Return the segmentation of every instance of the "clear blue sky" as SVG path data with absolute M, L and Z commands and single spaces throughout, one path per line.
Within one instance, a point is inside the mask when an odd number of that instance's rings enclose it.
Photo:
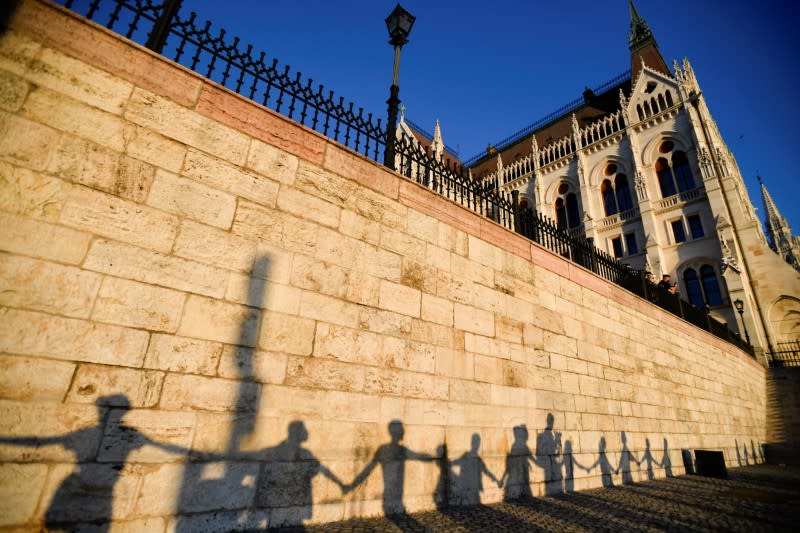
M 595 87 L 630 67 L 627 39 L 630 21 L 627 0 L 608 0 L 556 2 L 515 0 L 403 0 L 402 5 L 417 17 L 407 45 L 403 48 L 400 73 L 400 96 L 412 121 L 432 132 L 435 119 L 440 119 L 445 142 L 467 159 L 578 96 L 586 86 Z M 669 66 L 673 60 L 689 57 L 719 128 L 736 157 L 760 218 L 764 217 L 756 175 L 761 174 L 779 208 L 797 234 L 800 230 L 800 180 L 794 175 L 800 144 L 800 77 L 798 69 L 800 7 L 793 1 L 711 0 L 636 1 L 637 10 L 648 23 Z M 184 0 L 184 10 L 192 10 L 257 49 L 311 78 L 377 116 L 385 117 L 393 55 L 383 20 L 393 10 L 396 0 L 228 0 Z

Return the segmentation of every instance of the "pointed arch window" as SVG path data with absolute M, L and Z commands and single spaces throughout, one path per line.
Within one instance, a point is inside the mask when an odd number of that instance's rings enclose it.
M 703 265 L 700 270 L 701 280 L 707 303 L 711 306 L 715 306 L 722 305 L 722 297 L 716 274 L 712 266 L 708 265 Z
M 611 163 L 605 167 L 604 174 L 610 178 L 604 180 L 601 184 L 601 195 L 606 216 L 610 216 L 618 212 L 626 211 L 633 208 L 633 201 L 628 180 L 625 174 L 617 173 L 618 168 L 615 164 Z
M 580 226 L 580 215 L 576 193 L 570 191 L 570 186 L 566 183 L 560 183 L 558 190 L 558 194 L 554 206 L 558 226 L 562 228 L 576 228 Z
M 669 140 L 665 140 L 659 147 L 659 152 L 664 155 L 658 158 L 655 164 L 655 168 L 657 175 L 661 192 L 664 198 L 677 194 L 679 192 L 685 192 L 695 188 L 695 181 L 693 177 L 688 159 L 685 152 L 678 150 L 674 150 L 674 143 Z
M 617 202 L 620 211 L 626 211 L 633 208 L 633 202 L 627 177 L 625 174 L 618 174 L 615 180 L 615 186 L 616 190 Z
M 613 187 L 610 180 L 606 179 L 601 185 L 601 191 L 605 214 L 607 216 L 611 216 L 617 212 L 617 207 L 614 188 Z
M 703 307 L 706 303 L 710 306 L 719 306 L 723 304 L 722 297 L 716 273 L 714 269 L 711 265 L 705 264 L 700 267 L 699 272 L 699 277 L 696 270 L 692 268 L 686 269 L 683 276 L 689 302 L 697 307 Z
M 696 307 L 700 308 L 703 307 L 705 302 L 701 285 L 695 270 L 690 268 L 684 272 L 684 282 L 686 289 L 689 302 Z

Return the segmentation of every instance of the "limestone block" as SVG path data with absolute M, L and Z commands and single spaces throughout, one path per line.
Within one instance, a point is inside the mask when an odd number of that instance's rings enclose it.
M 350 270 L 347 280 L 345 299 L 354 303 L 372 307 L 377 307 L 378 303 L 380 286 L 380 280 L 364 272 Z
M 327 358 L 379 367 L 382 361 L 381 355 L 382 351 L 381 337 L 374 333 L 341 327 L 324 323 L 318 323 L 313 348 L 313 356 Z
M 451 272 L 451 263 L 450 252 L 443 248 L 433 245 L 429 243 L 426 247 L 426 264 L 432 267 L 445 272 Z
M 27 98 L 23 111 L 24 116 L 58 130 L 84 138 L 117 152 L 122 152 L 125 148 L 124 132 L 126 124 L 119 116 L 72 99 L 56 92 L 38 87 Z
M 185 373 L 211 375 L 215 375 L 223 350 L 223 344 L 170 335 L 158 334 L 153 334 L 145 358 L 144 367 L 154 369 Z
M 426 246 L 425 242 L 408 234 L 390 227 L 382 227 L 380 244 L 382 248 L 398 253 L 406 259 L 419 263 L 424 263 L 426 256 Z
M 53 129 L 21 117 L 0 111 L 0 159 L 32 170 L 45 170 L 51 150 L 57 143 L 61 133 Z
M 474 286 L 474 296 L 473 305 L 476 307 L 492 313 L 504 314 L 507 306 L 506 301 L 506 293 L 477 283 Z
M 360 422 L 374 422 L 379 419 L 381 399 L 373 394 L 364 394 L 352 392 L 312 390 L 277 386 L 265 386 L 258 411 L 261 416 L 278 417 L 287 420 L 311 420 L 323 417 L 330 420 L 338 420 Z
M 281 353 L 259 351 L 246 347 L 227 345 L 223 350 L 218 370 L 218 376 L 233 379 L 252 379 L 261 383 L 282 384 L 285 380 L 288 355 Z
M 30 87 L 27 82 L 7 71 L 4 70 L 0 72 L 0 109 L 11 112 L 19 111 L 29 91 Z
M 159 407 L 176 410 L 195 409 L 211 411 L 225 411 L 250 412 L 255 411 L 258 403 L 260 385 L 252 382 L 241 382 L 232 380 L 170 373 L 165 378 Z
M 438 346 L 435 349 L 436 362 L 435 369 L 437 375 L 453 377 L 470 380 L 474 378 L 474 354 L 446 347 Z
M 183 481 L 184 465 L 176 463 L 166 463 L 168 464 L 150 465 L 142 469 L 141 484 L 137 498 L 131 514 L 135 516 L 169 516 L 174 514 L 179 496 L 179 491 Z M 173 413 L 168 413 L 168 417 L 160 420 L 169 421 Z
M 529 373 L 527 365 L 513 361 L 503 361 L 503 385 L 510 387 L 530 387 Z
M 320 228 L 315 224 L 276 210 L 264 208 L 248 201 L 240 200 L 236 212 L 232 229 L 233 233 L 248 238 L 261 241 L 274 246 L 281 247 L 289 251 L 310 254 L 314 252 L 319 241 L 317 235 Z
M 365 376 L 366 367 L 353 365 L 331 360 L 311 357 L 289 357 L 287 364 L 286 375 L 284 384 L 288 386 L 355 392 L 360 392 L 364 390 Z
M 492 386 L 486 383 L 482 383 L 459 379 L 450 380 L 449 396 L 449 400 L 457 402 L 467 403 L 490 404 L 492 397 Z
M 372 247 L 356 239 L 342 235 L 336 231 L 326 228 L 320 227 L 317 241 L 317 245 L 313 253 L 314 256 L 324 261 L 356 270 L 364 270 L 366 267 L 365 263 L 369 260 L 368 252 Z
M 257 278 L 253 278 L 245 274 L 231 273 L 225 298 L 230 301 L 288 314 L 298 314 L 300 310 L 300 302 L 302 291 L 296 288 Z
M 396 313 L 372 308 L 363 308 L 360 313 L 359 326 L 362 329 L 382 334 L 400 337 L 410 337 L 412 329 L 412 320 L 410 317 Z
M 123 131 L 124 152 L 131 157 L 145 162 L 157 167 L 176 173 L 181 170 L 187 150 L 184 145 L 167 138 L 154 131 L 127 122 Z
M 103 439 L 98 456 L 98 462 L 122 462 L 126 460 L 131 463 L 160 463 L 186 459 L 180 450 L 190 450 L 196 424 L 196 414 L 189 412 L 175 412 L 147 409 L 138 409 L 128 410 L 112 409 L 108 415 L 108 419 L 105 426 Z M 172 446 L 172 450 L 158 445 Z M 136 429 L 135 433 L 129 429 Z
M 502 272 L 516 280 L 528 284 L 534 284 L 536 280 L 534 264 L 529 260 L 512 253 L 504 251 L 502 254 Z
M 84 268 L 115 276 L 189 292 L 215 297 L 224 295 L 227 273 L 217 268 L 113 241 L 100 239 L 93 242 L 84 264 Z
M 189 220 L 184 220 L 181 224 L 173 251 L 174 255 L 228 269 L 234 269 L 249 272 L 252 268 L 256 253 L 257 243 L 222 230 L 214 228 Z M 270 262 L 268 276 L 272 279 L 275 263 L 270 256 Z
M 279 188 L 279 183 L 260 175 L 244 170 L 227 162 L 194 150 L 188 150 L 183 169 L 183 175 L 207 186 L 227 192 L 264 206 L 271 207 L 275 206 Z
M 435 268 L 425 264 L 416 263 L 416 262 L 404 259 L 402 265 L 401 284 L 411 287 L 430 294 L 436 294 L 436 289 L 437 273 Z
M 298 355 L 310 355 L 313 347 L 315 332 L 315 321 L 274 312 L 268 312 L 263 315 L 259 346 L 267 350 Z
M 424 293 L 421 296 L 421 318 L 445 326 L 453 326 L 454 307 L 452 302 L 442 298 Z
M 99 291 L 92 315 L 93 320 L 158 331 L 173 332 L 177 329 L 184 303 L 185 293 L 128 280 L 118 278 L 106 277 Z
M 255 139 L 252 142 L 247 158 L 246 167 L 272 180 L 290 185 L 294 184 L 296 175 L 298 171 L 299 162 L 297 157 L 278 148 L 264 143 Z M 301 165 L 307 166 L 306 162 Z
M 0 227 L 4 228 L 0 235 L 0 250 L 71 264 L 78 264 L 83 261 L 91 238 L 88 234 L 46 223 L 15 214 L 0 212 Z
M 0 354 L 0 397 L 19 400 L 62 401 L 70 385 L 75 369 L 75 365 L 71 363 L 35 358 Z
M 189 179 L 181 178 L 165 171 L 159 170 L 156 176 L 147 199 L 147 204 L 182 217 L 187 217 L 209 225 L 224 229 L 230 228 L 236 207 L 236 199 L 232 196 Z
M 79 101 L 115 114 L 121 114 L 134 86 L 131 83 L 113 76 L 102 70 L 67 56 L 53 49 L 44 48 L 30 64 L 26 72 L 26 77 L 32 82 L 42 87 L 56 91 Z
M 495 323 L 494 314 L 484 310 L 479 309 L 459 303 L 454 303 L 454 323 L 456 328 L 481 335 L 492 337 L 495 335 Z
M 339 221 L 341 209 L 334 205 L 315 196 L 287 187 L 282 187 L 277 198 L 277 207 L 299 217 L 308 219 L 327 227 L 336 228 L 339 226 Z
M 18 32 L 7 29 L 0 38 L 0 68 L 18 75 L 22 75 L 30 62 L 34 59 L 38 52 L 41 48 L 41 44 Z
M 139 125 L 159 132 L 163 135 L 238 165 L 244 163 L 250 140 L 246 135 L 179 105 L 167 98 L 159 96 L 140 88 L 135 88 L 125 110 L 125 118 Z M 186 167 L 188 171 L 190 156 L 187 155 Z
M 132 407 L 152 407 L 157 403 L 163 379 L 163 373 L 154 371 L 143 371 L 136 369 L 124 368 L 90 364 L 84 364 L 79 366 L 66 400 L 77 403 L 94 403 L 98 398 L 115 394 L 125 394 Z
M 163 252 L 168 252 L 174 241 L 177 228 L 177 220 L 174 216 L 109 195 L 81 187 L 76 187 L 71 190 L 60 215 L 60 222 L 68 226 L 95 233 L 102 236 Z
M 100 276 L 74 267 L 60 265 L 24 257 L 1 254 L 0 259 L 0 305 L 31 309 L 82 318 L 88 317 L 100 286 Z
M 503 264 L 503 254 L 502 250 L 487 242 L 472 235 L 468 235 L 468 255 L 469 259 L 496 270 L 502 270 Z
M 42 464 L 21 464 L 5 463 L 0 466 L 0 527 L 27 523 L 35 518 L 36 507 L 42 490 L 45 484 L 48 467 Z
M 399 282 L 401 278 L 402 268 L 402 256 L 379 248 L 367 247 L 364 251 L 363 263 L 363 267 L 366 273 L 377 278 L 394 282 Z
M 202 339 L 246 346 L 255 346 L 257 341 L 261 315 L 257 310 L 244 306 L 198 296 L 190 295 L 187 300 L 178 330 L 178 334 Z
M 380 282 L 379 303 L 379 307 L 391 311 L 414 317 L 419 317 L 421 310 L 421 292 L 417 289 L 385 280 Z
M 409 234 L 423 240 L 432 245 L 437 245 L 439 241 L 439 221 L 433 217 L 410 208 L 408 214 L 408 228 Z
M 435 372 L 435 367 L 436 359 L 433 345 L 390 337 L 383 338 L 383 346 L 382 361 L 384 366 L 432 374 Z
M 343 298 L 348 290 L 350 271 L 344 268 L 317 260 L 311 257 L 297 254 L 292 260 L 291 284 L 296 287 L 333 296 L 339 298 Z
M 28 355 L 44 355 L 56 359 L 102 363 L 138 367 L 142 364 L 149 336 L 147 332 L 115 326 L 94 323 L 82 320 L 65 318 L 39 313 L 0 308 L 0 352 Z
M 470 280 L 488 287 L 494 287 L 494 275 L 496 270 L 490 267 L 481 264 L 477 262 L 461 256 L 454 254 L 451 257 L 451 261 L 452 275 L 460 277 Z
M 407 208 L 403 205 L 393 200 L 382 194 L 374 192 L 364 187 L 358 187 L 349 198 L 348 203 L 346 207 L 352 210 L 357 214 L 374 221 L 379 222 L 385 226 L 402 231 L 407 227 Z
M 380 236 L 380 224 L 348 210 L 342 210 L 338 230 L 345 235 L 352 237 L 360 241 L 375 245 L 379 244 Z
M 0 460 L 25 463 L 60 462 L 72 464 L 77 460 L 82 462 L 94 460 L 96 455 L 103 429 L 98 426 L 98 409 L 93 405 L 46 403 L 31 401 L 14 401 L 0 400 L 0 435 L 17 438 L 21 442 L 0 444 Z M 68 448 L 63 447 L 62 442 L 68 442 Z
M 347 327 L 354 328 L 358 326 L 360 310 L 357 305 L 320 294 L 304 291 L 302 294 L 300 304 L 300 315 L 304 317 L 320 321 Z
M 475 284 L 465 278 L 448 273 L 440 270 L 437 274 L 437 296 L 449 300 L 463 304 L 470 304 L 474 301 Z
M 57 220 L 72 186 L 68 183 L 56 178 L 49 177 L 21 168 L 16 168 L 6 163 L 0 162 L 0 209 L 7 211 L 53 222 Z
M 401 396 L 403 384 L 402 371 L 390 368 L 370 367 L 365 369 L 364 386 L 364 392 L 368 394 L 389 395 Z
M 402 393 L 404 397 L 411 398 L 422 398 L 440 400 L 448 400 L 450 391 L 450 384 L 448 379 L 429 374 L 425 374 L 414 372 L 403 372 Z
M 464 335 L 463 331 L 420 320 L 412 320 L 412 333 L 411 338 L 415 341 L 461 350 L 465 349 Z

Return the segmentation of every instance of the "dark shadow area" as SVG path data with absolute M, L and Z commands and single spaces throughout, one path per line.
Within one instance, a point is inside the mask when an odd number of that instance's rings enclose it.
M 645 438 L 645 450 L 639 463 L 640 467 L 643 462 L 646 466 L 645 468 L 646 472 L 647 480 L 653 480 L 655 477 L 653 466 L 656 462 L 652 454 L 650 441 L 649 438 Z
M 546 495 L 553 495 L 563 493 L 562 482 L 561 462 L 560 458 L 562 450 L 561 433 L 553 430 L 554 420 L 552 413 L 547 414 L 545 428 L 537 435 L 535 456 L 534 463 L 542 469 L 542 473 Z
M 665 472 L 665 477 L 673 477 L 672 466 L 668 445 L 668 441 L 666 437 L 663 440 L 663 454 L 661 463 L 660 463 Z
M 622 449 L 620 453 L 620 457 L 619 464 L 616 470 L 617 473 L 621 473 L 621 480 L 623 485 L 631 484 L 634 482 L 631 470 L 631 463 L 635 462 L 638 467 L 641 463 L 633 454 L 628 447 L 626 432 L 622 431 L 620 437 L 622 445 Z
M 189 454 L 189 450 L 181 447 L 156 441 L 123 422 L 124 415 L 130 410 L 130 403 L 127 396 L 119 394 L 97 398 L 96 404 L 98 409 L 98 421 L 96 425 L 62 435 L 45 437 L 0 437 L 0 443 L 29 447 L 61 446 L 75 455 L 75 469 L 61 483 L 52 498 L 45 514 L 45 525 L 48 530 L 76 531 L 76 524 L 92 524 L 92 531 L 102 533 L 109 530 L 113 506 L 113 491 L 130 454 L 147 445 L 154 446 L 171 453 L 184 455 Z
M 0 4 L 0 36 L 2 36 L 7 30 L 10 23 L 21 3 L 21 0 L 3 0 Z
M 529 436 L 527 427 L 523 424 L 513 427 L 514 441 L 506 457 L 506 469 L 501 479 L 501 483 L 504 489 L 504 501 L 508 502 L 532 500 L 533 496 L 530 487 L 530 470 L 534 460 L 532 453 L 527 443 Z
M 345 485 L 345 491 L 350 492 L 365 482 L 374 469 L 380 465 L 383 478 L 383 485 L 382 508 L 386 517 L 400 526 L 401 523 L 406 524 L 402 527 L 409 527 L 409 522 L 413 523 L 414 519 L 406 512 L 403 501 L 405 478 L 405 468 L 407 460 L 435 461 L 438 457 L 414 451 L 402 444 L 405 432 L 402 422 L 398 420 L 393 420 L 388 425 L 388 430 L 390 437 L 390 442 L 381 445 L 376 451 L 370 461 L 349 485 Z
M 735 439 L 735 445 L 737 462 L 738 466 L 743 466 L 742 456 L 741 455 L 738 441 L 739 440 Z
M 592 465 L 585 468 L 588 473 L 596 467 L 600 469 L 602 485 L 607 488 L 614 487 L 614 483 L 613 479 L 614 469 L 607 456 L 606 447 L 606 440 L 604 436 L 600 438 L 598 445 L 598 458 Z
M 471 436 L 471 448 L 451 463 L 450 478 L 452 485 L 450 505 L 478 505 L 482 502 L 480 496 L 483 491 L 483 476 L 488 477 L 501 488 L 501 482 L 488 468 L 479 454 L 481 440 L 479 435 L 476 433 Z
M 686 475 L 687 474 L 694 474 L 695 472 L 694 464 L 691 450 L 687 449 L 682 449 L 681 452 L 682 460 Z

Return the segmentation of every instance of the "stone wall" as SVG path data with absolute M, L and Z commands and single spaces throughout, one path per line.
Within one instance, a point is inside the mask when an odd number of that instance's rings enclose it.
M 767 418 L 765 451 L 766 460 L 773 464 L 800 464 L 800 367 L 787 367 L 785 368 L 772 368 L 768 369 L 766 390 L 767 398 Z
M 682 449 L 721 448 L 732 465 L 742 442 L 752 449 L 765 440 L 765 371 L 745 353 L 510 232 L 265 109 L 45 2 L 26 0 L 0 42 L 0 518 L 0 526 L 22 531 L 71 522 L 109 522 L 119 531 L 209 531 L 339 519 L 343 517 L 563 492 L 683 473 Z

